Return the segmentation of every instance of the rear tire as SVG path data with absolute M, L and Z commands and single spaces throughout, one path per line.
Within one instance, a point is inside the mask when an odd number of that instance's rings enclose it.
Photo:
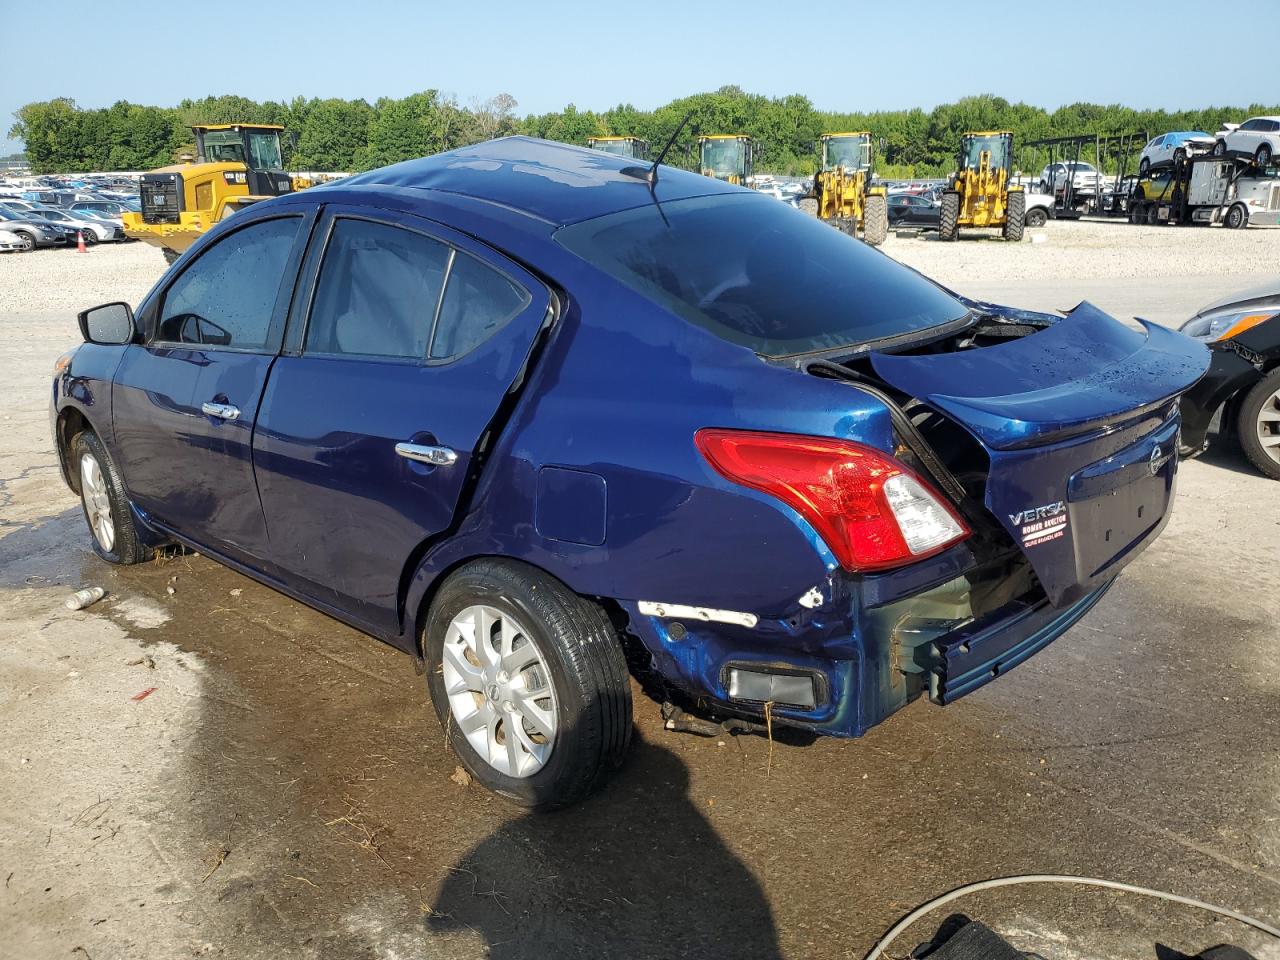
M 1140 162 L 1138 173 L 1138 177 L 1145 179 L 1149 173 L 1151 164 L 1148 158 L 1143 157 Z
M 1035 207 L 1026 212 L 1024 222 L 1027 227 L 1036 228 L 1042 227 L 1047 223 L 1048 215 L 1043 207 Z
M 940 210 L 939 225 L 939 238 L 944 241 L 956 241 L 958 234 L 959 200 L 959 193 L 952 191 L 943 193 Z
M 1227 145 L 1224 139 L 1218 139 L 1215 143 L 1212 152 L 1214 156 L 1225 157 L 1227 153 Z
M 70 440 L 68 461 L 79 488 L 83 512 L 92 537 L 94 551 L 103 560 L 116 565 L 133 565 L 149 559 L 152 554 L 141 542 L 134 524 L 131 509 L 118 474 L 104 446 L 92 431 L 87 430 L 78 434 Z
M 1006 217 L 1002 232 L 1004 239 L 1015 242 L 1021 241 L 1024 235 L 1026 195 L 1021 191 L 1014 191 L 1007 194 Z
M 864 239 L 867 244 L 874 246 L 880 246 L 888 235 L 888 212 L 887 197 L 877 194 L 866 196 L 864 208 Z
M 172 264 L 180 258 L 181 254 L 168 248 L 161 248 L 161 251 L 167 264 Z
M 81 231 L 81 236 L 83 237 L 86 247 L 95 245 L 99 242 L 97 236 L 91 231 Z
M 1266 476 L 1274 480 L 1280 480 L 1280 369 L 1273 369 L 1246 394 L 1239 406 L 1236 424 L 1236 433 L 1243 451 L 1253 465 Z M 1264 445 L 1264 438 L 1274 442 Z
M 1269 145 L 1264 143 L 1258 147 L 1254 158 L 1255 164 L 1261 171 L 1271 164 L 1272 157 L 1272 149 Z
M 1146 208 L 1146 223 L 1149 225 L 1159 225 L 1159 204 L 1153 203 Z
M 542 810 L 572 805 L 598 788 L 626 755 L 632 728 L 631 690 L 625 659 L 616 631 L 603 609 L 539 570 L 515 561 L 487 559 L 470 563 L 449 576 L 433 599 L 422 639 L 431 701 L 452 749 L 478 782 L 521 806 Z M 500 618 L 496 642 L 479 640 L 466 624 L 477 608 Z M 548 695 L 537 698 L 540 721 L 551 729 L 551 739 L 536 729 L 529 707 L 534 698 L 520 696 L 531 684 Z M 487 641 L 488 662 L 468 653 Z M 518 661 L 531 659 L 523 644 L 531 646 L 538 662 L 519 668 Z M 507 731 L 516 730 L 516 745 L 510 748 Z M 447 681 L 445 660 L 447 640 L 450 646 Z

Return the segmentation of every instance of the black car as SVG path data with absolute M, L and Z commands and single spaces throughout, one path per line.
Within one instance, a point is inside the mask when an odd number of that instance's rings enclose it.
M 940 205 L 924 197 L 908 194 L 895 194 L 888 197 L 888 217 L 891 225 L 899 225 L 929 227 L 937 228 L 940 217 Z
M 1280 480 L 1280 280 L 1206 306 L 1180 328 L 1182 332 L 1209 345 L 1213 359 L 1206 377 L 1182 398 L 1182 456 L 1194 456 L 1208 447 L 1208 434 L 1214 419 L 1220 415 L 1219 435 L 1235 435 L 1248 459 L 1267 477 Z

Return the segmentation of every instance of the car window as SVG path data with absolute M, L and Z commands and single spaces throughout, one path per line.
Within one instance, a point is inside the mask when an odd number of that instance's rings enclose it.
M 285 217 L 255 223 L 226 236 L 201 254 L 165 292 L 155 339 L 159 341 L 261 351 L 267 345 L 273 309 L 301 218 Z
M 450 253 L 450 246 L 419 233 L 391 225 L 355 219 L 337 219 L 330 236 L 313 301 L 304 348 L 308 354 L 349 355 L 424 360 Z
M 1271 132 L 1280 131 L 1280 122 L 1272 120 L 1274 121 L 1267 121 L 1267 130 Z
M 1238 129 L 1241 131 L 1254 131 L 1257 127 L 1257 120 L 1250 119 L 1241 124 Z
M 483 342 L 523 310 L 530 300 L 529 293 L 497 271 L 473 257 L 458 250 L 450 270 L 430 351 L 431 359 L 442 359 L 460 356 L 470 351 Z
M 555 237 L 567 249 L 660 306 L 726 340 L 771 357 L 853 346 L 908 334 L 962 318 L 968 312 L 962 304 L 933 283 L 848 235 L 761 196 L 745 192 L 651 203 L 561 228 Z

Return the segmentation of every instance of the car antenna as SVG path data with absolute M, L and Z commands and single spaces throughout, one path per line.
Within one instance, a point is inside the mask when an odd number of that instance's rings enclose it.
M 624 168 L 621 173 L 647 182 L 651 190 L 655 187 L 658 179 L 658 168 L 682 131 L 693 115 L 693 111 L 688 111 L 662 149 L 650 167 L 635 166 Z

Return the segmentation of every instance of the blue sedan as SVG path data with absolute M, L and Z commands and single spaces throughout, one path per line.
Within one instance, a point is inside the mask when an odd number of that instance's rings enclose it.
M 810 216 L 748 190 L 685 172 L 544 141 L 513 137 L 382 169 L 258 204 L 219 224 L 178 260 L 138 307 L 110 303 L 79 315 L 85 342 L 56 365 L 51 423 L 66 482 L 80 495 L 96 553 L 109 563 L 138 563 L 169 543 L 193 548 L 415 656 L 452 747 L 478 781 L 519 803 L 543 809 L 579 800 L 623 760 L 631 732 L 632 697 L 624 648 L 663 679 L 672 697 L 714 713 L 855 737 L 919 696 L 945 705 L 1016 666 L 1077 622 L 1166 525 L 1175 486 L 1179 396 L 1204 374 L 1205 347 L 1154 324 L 1133 330 L 1085 303 L 1062 318 L 965 300 Z

